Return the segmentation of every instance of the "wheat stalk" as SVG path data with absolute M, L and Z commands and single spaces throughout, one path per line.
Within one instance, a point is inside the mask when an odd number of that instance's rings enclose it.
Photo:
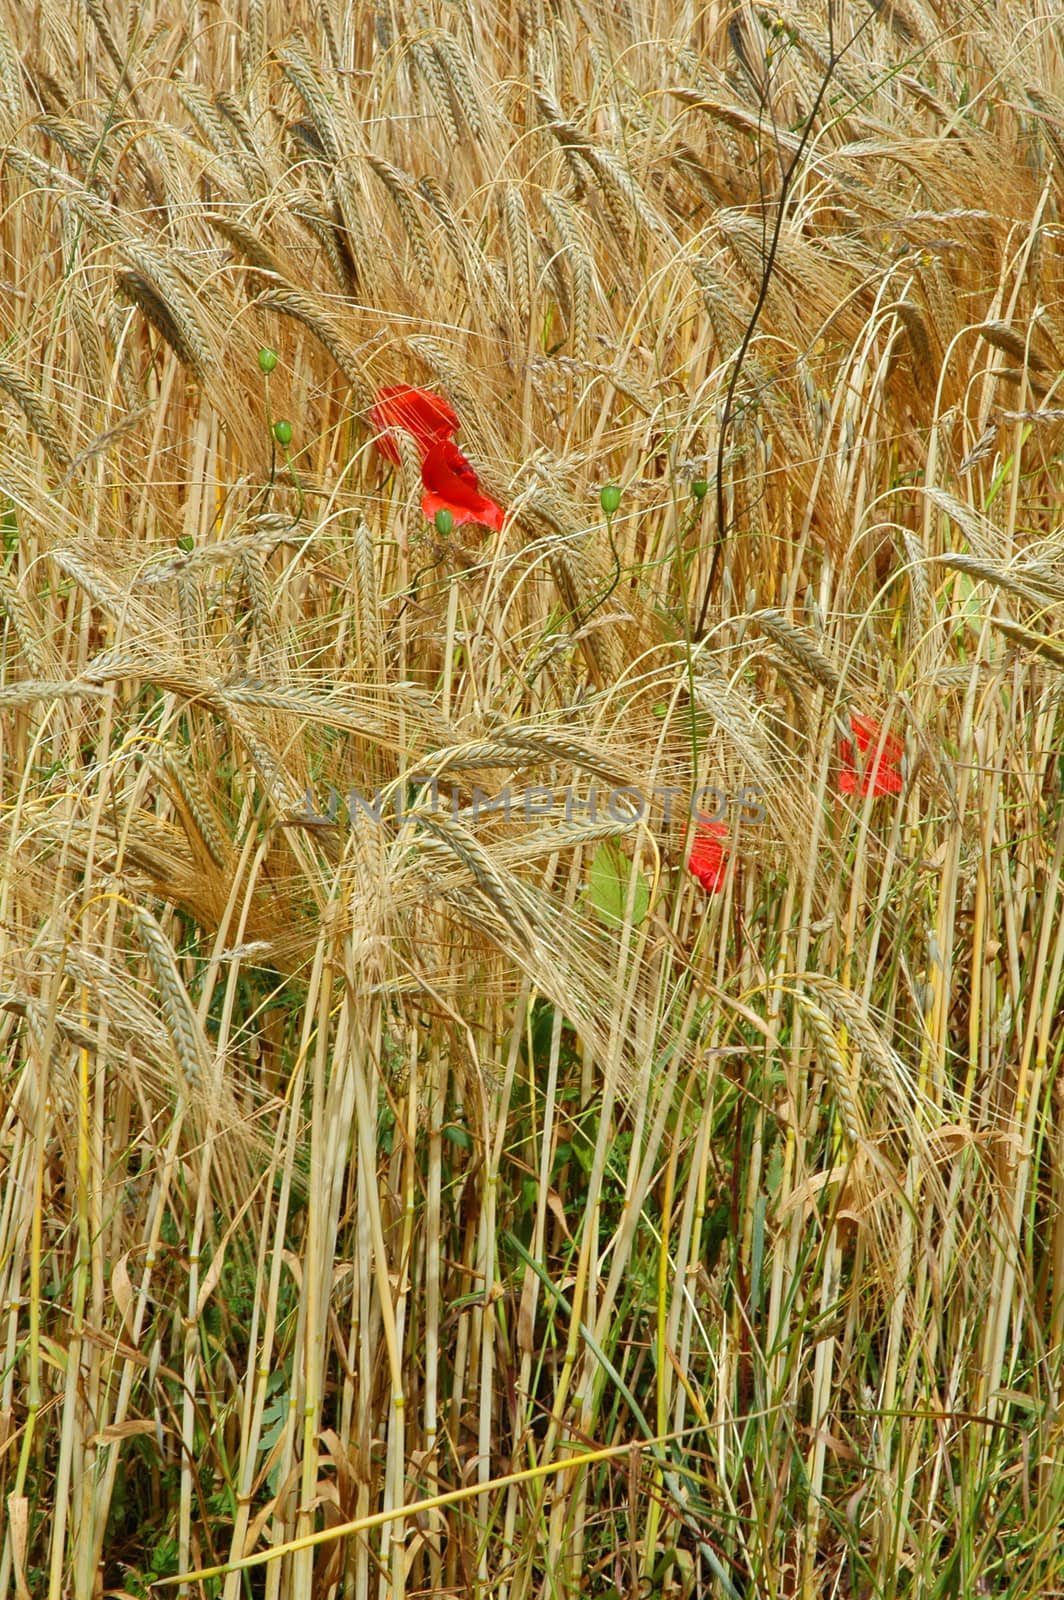
M 789 620 L 776 610 L 767 609 L 752 613 L 751 618 L 783 648 L 806 671 L 813 681 L 819 683 L 833 693 L 837 693 L 841 681 L 840 676 L 832 664 L 823 653 L 807 630 Z
M 189 997 L 178 971 L 172 948 L 155 919 L 144 908 L 135 908 L 134 915 L 138 933 L 147 955 L 158 990 L 162 1012 L 181 1071 L 187 1085 L 195 1085 L 202 1080 L 206 1056 L 206 1044 L 199 1031 Z
M 59 432 L 42 398 L 5 358 L 0 357 L 0 388 L 15 401 L 52 460 L 56 465 L 65 470 L 69 467 L 70 458 Z

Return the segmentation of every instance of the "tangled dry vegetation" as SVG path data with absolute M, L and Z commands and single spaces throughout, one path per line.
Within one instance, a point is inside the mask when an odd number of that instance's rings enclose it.
M 2 671 L 0 1245 L 0 1596 L 132 1595 L 183 1572 L 201 1595 L 1017 1595 L 1060 1593 L 1064 1305 L 1061 862 L 1064 69 L 1060 7 L 889 0 L 880 8 L 598 0 L 219 0 L 202 3 L 6 0 L 0 42 Z M 366 421 L 376 390 L 406 382 L 447 396 L 482 484 L 509 512 L 502 531 L 428 524 L 409 437 L 392 473 Z M 838 741 L 856 712 L 906 747 L 900 794 L 842 792 Z M 688 794 L 703 784 L 730 797 L 726 882 L 708 895 L 685 872 Z

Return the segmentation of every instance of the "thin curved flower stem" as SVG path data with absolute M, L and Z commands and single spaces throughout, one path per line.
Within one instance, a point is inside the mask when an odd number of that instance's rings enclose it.
M 622 566 L 613 531 L 613 516 L 606 513 L 606 523 L 607 535 L 614 564 L 614 572 L 605 590 L 593 603 L 590 608 L 579 620 L 580 627 L 585 626 L 593 615 L 609 600 L 619 585 L 622 574 Z

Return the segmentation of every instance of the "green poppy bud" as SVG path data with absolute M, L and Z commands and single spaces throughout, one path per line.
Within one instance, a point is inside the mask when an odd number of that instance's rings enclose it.
M 692 481 L 691 486 L 691 492 L 693 497 L 700 503 L 704 500 L 708 491 L 708 482 L 704 479 L 699 478 Z
M 434 522 L 435 528 L 440 535 L 446 537 L 451 533 L 454 525 L 454 520 L 452 512 L 445 508 L 441 508 L 435 512 Z
M 276 352 L 266 346 L 258 351 L 258 363 L 262 372 L 269 375 L 276 367 L 278 359 Z
M 286 420 L 278 420 L 273 426 L 273 433 L 278 443 L 285 447 L 289 445 L 293 436 L 292 424 Z
M 621 499 L 621 488 L 615 484 L 607 484 L 600 490 L 600 503 L 603 511 L 607 517 L 611 517 L 618 509 Z

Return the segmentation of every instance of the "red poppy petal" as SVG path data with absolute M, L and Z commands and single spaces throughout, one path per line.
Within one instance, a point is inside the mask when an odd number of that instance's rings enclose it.
M 722 889 L 727 876 L 728 852 L 722 841 L 727 839 L 729 830 L 724 823 L 712 822 L 697 828 L 687 865 L 689 871 L 700 883 L 707 892 L 714 893 Z
M 874 795 L 896 794 L 901 792 L 903 785 L 903 781 L 900 773 L 890 767 L 884 767 L 881 763 L 877 763 L 873 770 L 864 778 L 865 788 L 862 792 L 867 792 L 867 785 L 869 781 L 873 781 L 873 791 Z
M 488 513 L 456 505 L 445 496 L 427 491 L 422 498 L 421 504 L 423 513 L 429 521 L 434 521 L 437 511 L 446 510 L 451 513 L 455 525 L 474 524 L 497 527 L 496 521 L 489 519 Z
M 854 740 L 840 739 L 840 760 L 839 791 L 850 795 L 860 790 L 861 796 L 867 796 L 870 786 L 874 796 L 901 793 L 904 781 L 897 767 L 904 754 L 904 742 L 891 734 L 884 735 L 880 723 L 857 712 L 851 712 L 850 719 Z M 867 769 L 859 776 L 855 759 L 854 742 Z
M 382 455 L 394 464 L 399 464 L 400 458 L 393 430 L 400 428 L 412 435 L 423 457 L 437 441 L 449 438 L 460 426 L 459 418 L 447 401 L 430 390 L 400 385 L 379 389 L 369 416 L 378 433 L 374 443 Z
M 427 453 L 422 464 L 422 482 L 426 493 L 422 503 L 426 516 L 433 517 L 438 509 L 449 509 L 458 524 L 475 521 L 501 532 L 505 513 L 494 501 L 481 493 L 475 471 L 452 440 L 438 440 Z
M 875 720 L 856 712 L 851 712 L 850 717 L 851 726 L 859 750 L 863 756 L 879 748 L 882 739 L 882 759 L 892 766 L 896 766 L 902 758 L 904 751 L 903 741 L 891 734 L 883 735 L 881 725 Z
M 422 464 L 422 481 L 426 490 L 449 499 L 456 506 L 475 509 L 477 502 L 485 498 L 479 494 L 479 486 L 474 469 L 458 448 L 449 440 L 436 442 L 427 453 Z
M 727 864 L 724 860 L 715 864 L 703 861 L 692 861 L 689 865 L 689 871 L 707 892 L 712 893 L 719 892 L 724 886 L 727 874 Z
M 838 785 L 841 794 L 855 794 L 859 791 L 862 796 L 867 796 L 870 785 L 874 796 L 900 793 L 903 787 L 901 774 L 880 764 L 860 776 L 852 765 L 844 764 L 839 774 Z

